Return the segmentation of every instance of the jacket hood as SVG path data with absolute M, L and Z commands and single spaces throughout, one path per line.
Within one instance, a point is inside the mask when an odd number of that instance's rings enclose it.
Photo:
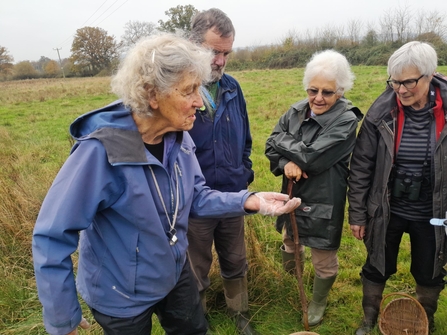
M 131 116 L 131 112 L 123 105 L 121 100 L 118 100 L 102 108 L 91 111 L 76 118 L 70 126 L 70 134 L 75 140 L 80 140 L 103 128 L 108 128 L 121 129 L 133 131 L 138 131 L 136 125 Z
M 76 149 L 80 141 L 91 139 L 97 139 L 102 143 L 107 153 L 109 163 L 112 165 L 133 164 L 148 164 L 148 158 L 147 158 L 143 141 L 129 110 L 124 106 L 120 100 L 118 100 L 104 107 L 85 114 L 77 118 L 70 126 L 70 135 L 79 142 L 73 147 L 72 152 Z

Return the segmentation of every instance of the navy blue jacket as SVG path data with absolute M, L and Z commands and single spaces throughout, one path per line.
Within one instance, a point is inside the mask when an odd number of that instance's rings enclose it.
M 252 168 L 252 163 L 249 157 L 251 152 L 252 142 L 245 100 L 240 86 L 236 80 L 228 74 L 224 74 L 219 83 L 220 100 L 213 120 L 206 111 L 197 111 L 196 118 L 193 128 L 189 132 L 196 145 L 196 155 L 206 180 L 206 185 L 215 190 L 223 191 L 236 192 L 246 188 L 254 180 L 254 172 Z

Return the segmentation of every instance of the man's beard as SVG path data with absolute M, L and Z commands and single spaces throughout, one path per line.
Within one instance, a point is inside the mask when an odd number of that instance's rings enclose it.
M 224 67 L 220 67 L 217 69 L 212 69 L 211 75 L 212 79 L 211 80 L 212 82 L 216 82 L 220 80 L 224 72 L 225 66 Z

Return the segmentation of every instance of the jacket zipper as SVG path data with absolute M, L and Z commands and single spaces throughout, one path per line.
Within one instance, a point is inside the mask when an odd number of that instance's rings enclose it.
M 130 296 L 129 296 L 122 292 L 117 289 L 115 285 L 111 287 L 113 288 L 112 289 L 119 294 L 128 299 L 130 299 Z

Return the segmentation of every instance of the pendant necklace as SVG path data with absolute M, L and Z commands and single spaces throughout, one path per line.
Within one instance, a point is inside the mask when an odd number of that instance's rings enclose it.
M 167 232 L 167 235 L 170 240 L 169 242 L 172 247 L 177 243 L 178 239 L 176 235 L 176 231 L 175 226 L 177 218 L 179 203 L 179 193 L 178 170 L 179 168 L 176 162 L 174 168 L 175 173 L 176 185 L 176 202 L 174 216 L 172 222 L 166 208 L 161 192 L 160 188 L 157 181 L 155 174 L 151 166 L 149 165 L 154 181 L 158 194 L 168 220 L 170 228 L 169 232 Z M 172 198 L 172 191 L 171 193 L 171 200 Z

